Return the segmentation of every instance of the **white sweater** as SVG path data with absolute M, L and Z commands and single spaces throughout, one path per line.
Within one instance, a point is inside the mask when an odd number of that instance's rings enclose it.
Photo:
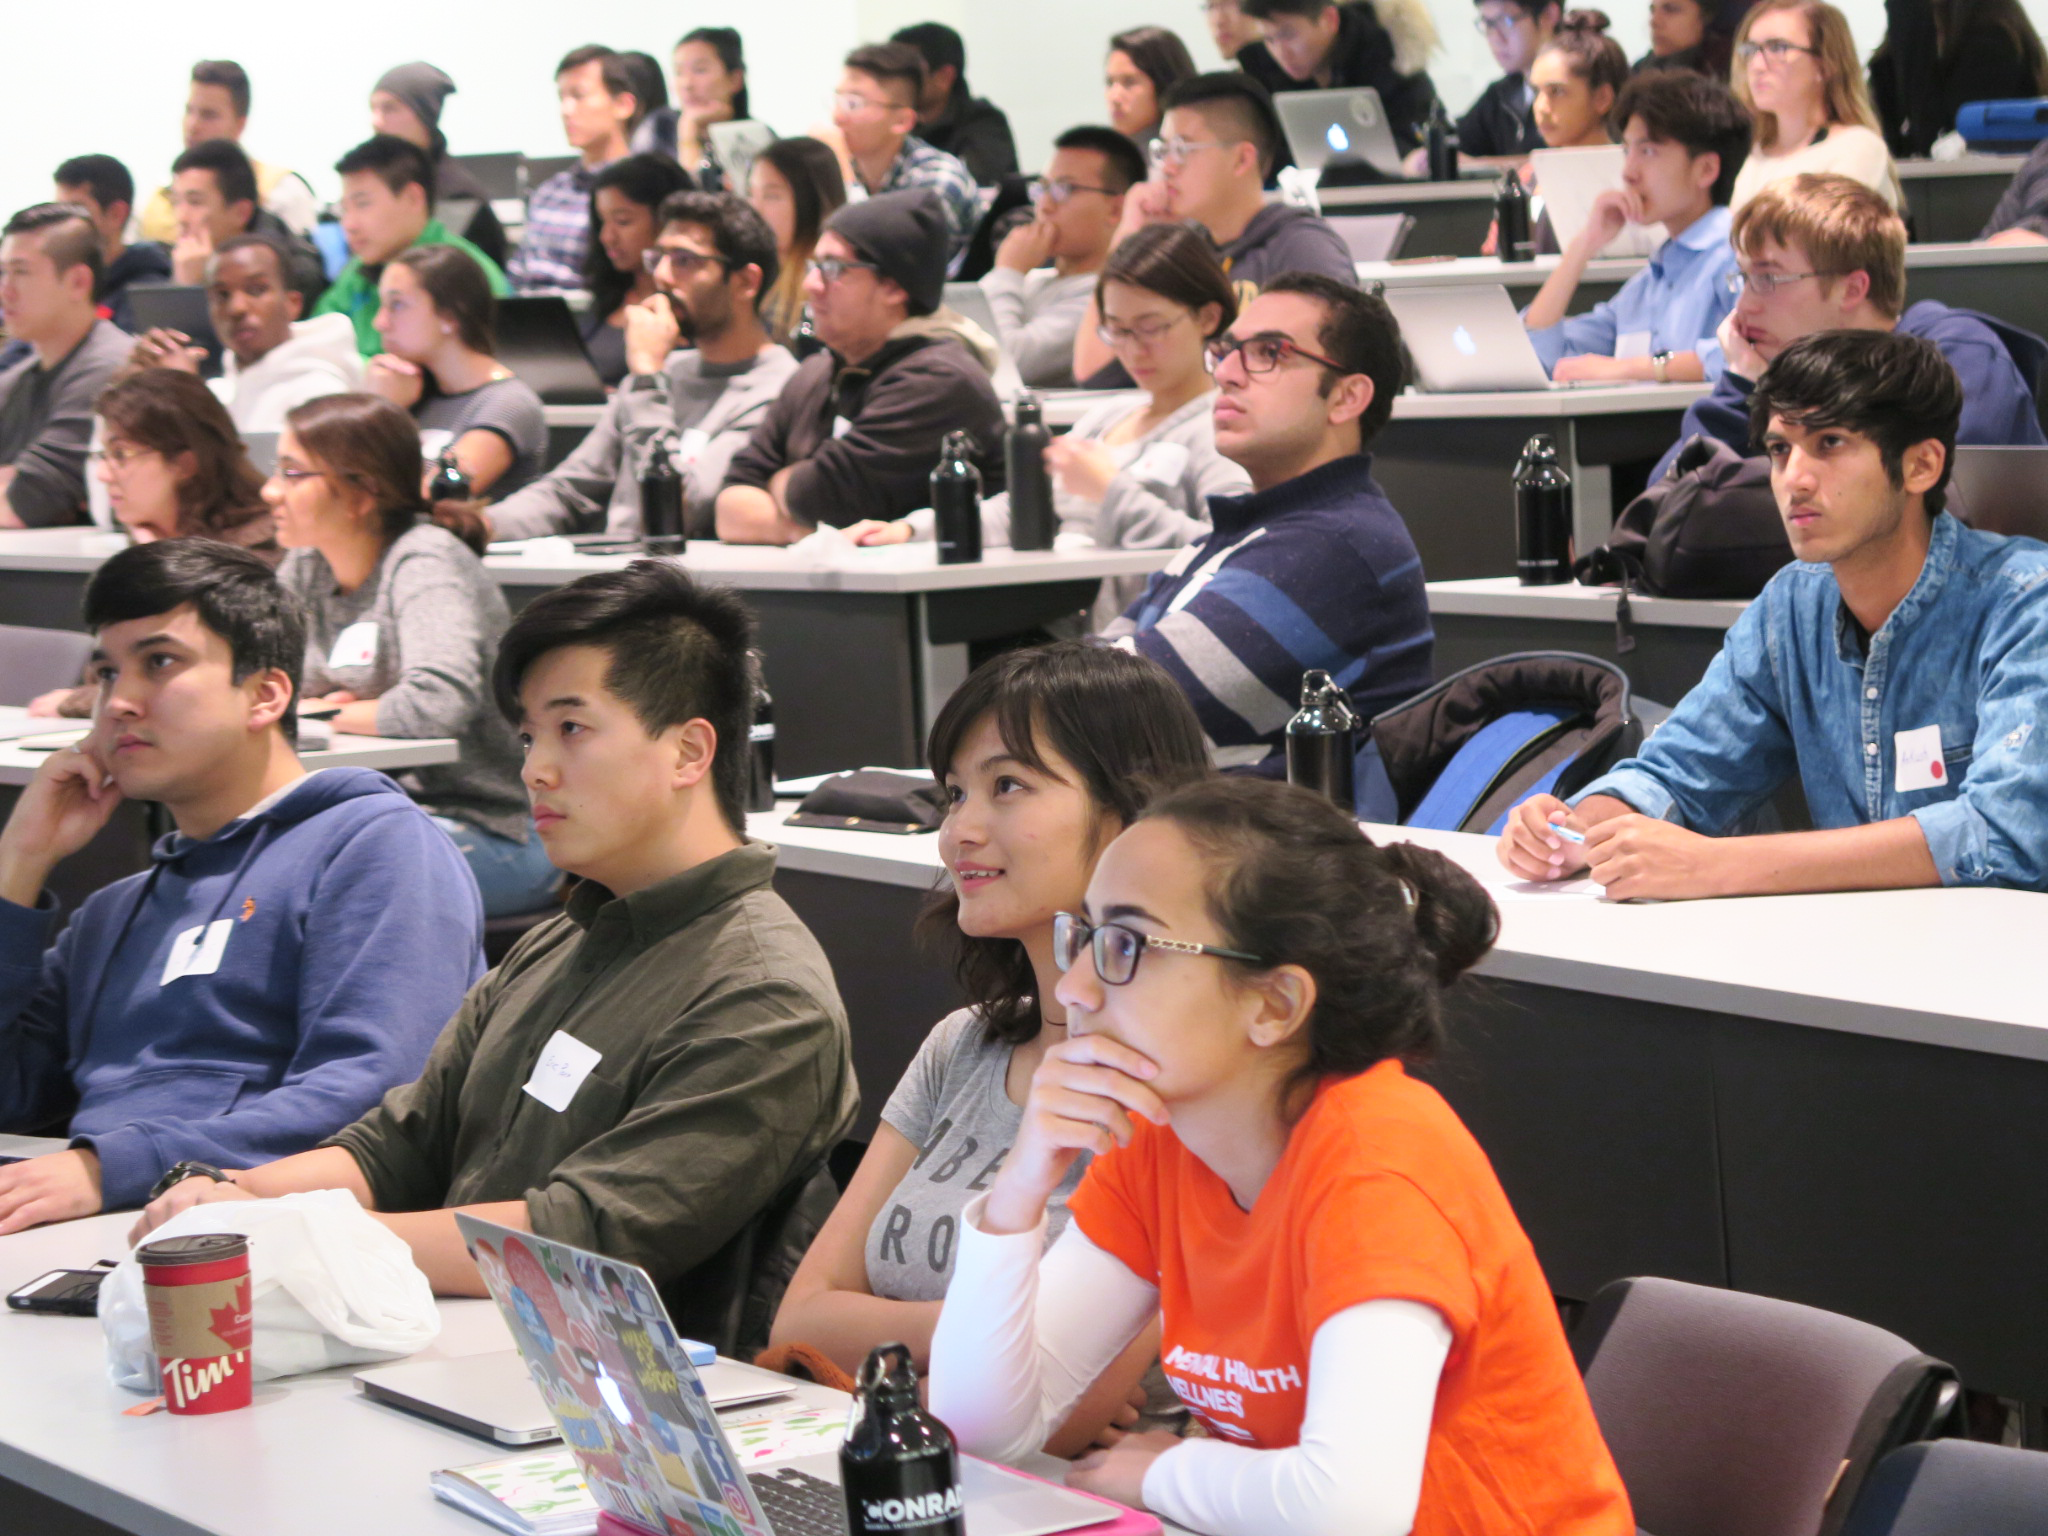
M 209 384 L 242 434 L 281 432 L 288 411 L 312 399 L 359 388 L 363 369 L 352 322 L 345 315 L 329 313 L 293 323 L 287 340 L 244 369 L 230 351 L 225 356 L 222 376 Z

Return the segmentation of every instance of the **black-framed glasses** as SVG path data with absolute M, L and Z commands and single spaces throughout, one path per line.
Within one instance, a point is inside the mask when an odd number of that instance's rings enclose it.
M 1132 344 L 1151 346 L 1183 320 L 1193 318 L 1184 312 L 1167 318 L 1125 326 L 1105 321 L 1096 327 L 1097 338 L 1111 348 Z
M 1804 54 L 1819 57 L 1821 52 L 1818 48 L 1799 45 L 1788 40 L 1775 38 L 1762 40 L 1746 40 L 1737 45 L 1735 51 L 1737 56 L 1746 64 L 1761 54 L 1774 64 L 1782 64 L 1795 54 Z
M 882 270 L 876 263 L 829 256 L 809 259 L 806 264 L 807 272 L 818 274 L 826 285 L 836 284 L 848 271 L 857 270 L 876 272 Z
M 1724 275 L 1723 282 L 1730 293 L 1740 296 L 1745 289 L 1766 299 L 1780 289 L 1808 279 L 1825 279 L 1843 275 L 1835 272 L 1814 271 L 1795 273 L 1749 272 L 1736 267 Z
M 1270 374 L 1278 370 L 1290 356 L 1297 356 L 1341 374 L 1355 371 L 1321 355 L 1309 351 L 1284 335 L 1262 333 L 1249 337 L 1220 336 L 1208 342 L 1204 350 L 1204 366 L 1213 377 L 1233 354 L 1239 354 L 1246 373 L 1253 376 Z
M 1027 185 L 1028 195 L 1031 201 L 1045 200 L 1054 204 L 1065 204 L 1076 192 L 1085 192 L 1108 196 L 1118 195 L 1106 187 L 1080 183 L 1068 178 L 1050 178 L 1041 176 L 1031 178 Z
M 1062 973 L 1070 969 L 1085 948 L 1091 950 L 1096 974 L 1105 985 L 1127 985 L 1134 977 L 1140 957 L 1147 948 L 1188 955 L 1205 955 L 1262 965 L 1260 957 L 1232 949 L 1145 934 L 1116 922 L 1092 925 L 1076 914 L 1060 911 L 1054 916 L 1053 959 Z
M 666 248 L 655 246 L 642 251 L 641 259 L 644 270 L 655 275 L 664 264 L 671 265 L 681 275 L 687 276 L 704 266 L 714 264 L 728 271 L 732 270 L 734 263 L 719 255 L 702 253 L 679 248 Z

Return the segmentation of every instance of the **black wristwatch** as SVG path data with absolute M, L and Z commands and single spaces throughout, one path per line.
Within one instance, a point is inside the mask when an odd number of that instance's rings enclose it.
M 189 1177 L 202 1176 L 217 1182 L 232 1182 L 226 1173 L 217 1167 L 198 1160 L 182 1160 L 168 1169 L 150 1190 L 147 1199 L 152 1202 L 165 1194 L 176 1185 Z

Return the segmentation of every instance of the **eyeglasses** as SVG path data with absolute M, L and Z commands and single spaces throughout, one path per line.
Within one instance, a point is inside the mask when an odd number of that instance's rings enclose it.
M 1140 957 L 1147 948 L 1181 954 L 1211 956 L 1262 965 L 1260 957 L 1232 949 L 1145 934 L 1115 922 L 1092 926 L 1075 913 L 1057 912 L 1054 919 L 1053 956 L 1056 965 L 1063 973 L 1071 968 L 1086 947 L 1091 950 L 1095 971 L 1104 985 L 1126 986 L 1134 977 Z
M 1033 177 L 1027 184 L 1028 195 L 1032 201 L 1044 200 L 1056 204 L 1065 204 L 1076 192 L 1088 192 L 1106 196 L 1118 195 L 1109 188 L 1079 183 L 1066 178 Z
M 1206 371 L 1214 376 L 1233 354 L 1240 354 L 1245 373 L 1252 376 L 1271 374 L 1278 370 L 1289 356 L 1298 356 L 1341 374 L 1355 371 L 1304 348 L 1283 335 L 1261 334 L 1246 338 L 1223 336 L 1210 341 L 1203 350 Z
M 1473 23 L 1475 30 L 1483 36 L 1495 34 L 1506 34 L 1512 31 L 1517 24 L 1525 18 L 1514 14 L 1506 14 L 1494 17 L 1475 16 Z
M 1191 141 L 1183 138 L 1165 139 L 1154 138 L 1148 145 L 1148 163 L 1155 169 L 1163 165 L 1179 166 L 1196 153 L 1203 151 L 1220 149 L 1227 146 L 1217 142 Z
M 1843 275 L 1838 273 L 1814 271 L 1798 273 L 1749 272 L 1738 268 L 1726 273 L 1723 280 L 1728 291 L 1738 296 L 1746 289 L 1761 298 L 1768 298 L 1779 289 L 1807 279 L 1824 279 Z
M 1762 41 L 1746 40 L 1736 46 L 1736 55 L 1745 63 L 1752 61 L 1761 53 L 1773 64 L 1783 64 L 1794 54 L 1821 55 L 1818 48 L 1802 46 L 1785 39 L 1767 39 Z
M 818 274 L 826 285 L 836 284 L 848 271 L 857 270 L 878 272 L 882 269 L 874 263 L 835 257 L 809 259 L 806 264 L 807 272 Z
M 849 114 L 859 114 L 875 110 L 896 110 L 897 104 L 886 99 L 877 100 L 858 93 L 841 92 L 834 94 L 832 101 L 835 110 Z
M 137 459 L 157 453 L 155 449 L 139 446 L 120 445 L 104 447 L 89 452 L 87 457 L 94 462 L 106 462 L 119 471 Z
M 1097 338 L 1111 349 L 1133 344 L 1150 347 L 1182 320 L 1192 318 L 1184 313 L 1164 319 L 1145 322 L 1127 327 L 1107 322 L 1100 323 L 1096 329 Z
M 641 259 L 643 267 L 649 274 L 657 274 L 665 262 L 674 267 L 680 275 L 687 276 L 704 266 L 714 264 L 730 272 L 734 263 L 718 255 L 701 253 L 679 248 L 665 248 L 656 246 L 643 251 Z

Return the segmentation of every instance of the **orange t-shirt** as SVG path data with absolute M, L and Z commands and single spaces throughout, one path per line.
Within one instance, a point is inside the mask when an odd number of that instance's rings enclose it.
M 1540 1266 L 1483 1151 L 1439 1094 L 1389 1061 L 1319 1089 L 1251 1212 L 1241 1211 L 1223 1181 L 1166 1130 L 1141 1121 L 1131 1145 L 1096 1158 L 1068 1206 L 1086 1237 L 1161 1291 L 1163 1369 L 1175 1391 L 1219 1437 L 1256 1448 L 1291 1447 L 1299 1438 L 1313 1335 L 1325 1320 L 1348 1307 L 1383 1298 L 1414 1300 L 1439 1310 L 1453 1335 L 1435 1403 L 1415 1536 L 1523 1532 L 1555 1536 L 1635 1536 L 1629 1503 L 1569 1350 Z

